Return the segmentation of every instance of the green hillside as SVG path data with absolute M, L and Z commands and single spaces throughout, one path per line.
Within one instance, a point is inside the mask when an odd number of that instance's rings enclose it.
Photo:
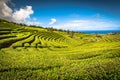
M 46 28 L 29 26 L 18 24 L 4 20 L 0 19 L 0 80 L 119 80 L 120 78 L 120 35 L 119 33 L 109 34 L 88 34 L 61 30 Z

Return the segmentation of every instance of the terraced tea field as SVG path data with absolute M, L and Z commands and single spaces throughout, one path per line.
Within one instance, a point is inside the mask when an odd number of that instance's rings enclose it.
M 89 34 L 79 33 L 75 32 L 73 38 L 70 38 L 66 31 L 48 31 L 47 29 L 34 27 L 26 26 L 22 26 L 9 22 L 2 20 L 0 20 L 0 80 L 119 80 L 120 78 L 120 35 L 119 33 L 115 34 L 100 34 L 102 35 Z

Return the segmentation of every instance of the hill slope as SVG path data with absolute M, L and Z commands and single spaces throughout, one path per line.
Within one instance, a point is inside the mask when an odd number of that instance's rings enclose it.
M 44 28 L 33 27 L 20 25 L 0 19 L 0 80 L 52 80 L 116 80 L 120 79 L 120 34 L 105 34 L 101 35 L 89 34 L 78 33 L 74 32 L 74 34 L 73 38 L 69 37 L 68 32 L 66 31 L 60 31 L 56 30 L 54 31 L 50 31 Z

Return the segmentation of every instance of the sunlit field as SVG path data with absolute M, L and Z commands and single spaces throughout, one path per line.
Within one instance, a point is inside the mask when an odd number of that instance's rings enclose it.
M 119 33 L 109 34 L 89 34 L 74 32 L 74 35 L 68 35 L 73 32 L 71 32 L 58 30 L 52 30 L 43 28 L 39 28 L 27 26 L 20 25 L 10 22 L 5 21 L 1 19 L 0 22 L 0 80 L 119 80 L 120 78 L 120 35 Z

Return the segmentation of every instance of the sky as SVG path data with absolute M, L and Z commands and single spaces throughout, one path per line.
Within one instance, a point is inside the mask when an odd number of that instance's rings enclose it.
M 120 30 L 120 0 L 0 0 L 0 18 L 1 18 L 12 21 L 18 23 L 24 23 L 28 25 L 34 25 L 46 27 L 53 27 L 58 29 L 71 30 L 77 31 L 82 30 Z

